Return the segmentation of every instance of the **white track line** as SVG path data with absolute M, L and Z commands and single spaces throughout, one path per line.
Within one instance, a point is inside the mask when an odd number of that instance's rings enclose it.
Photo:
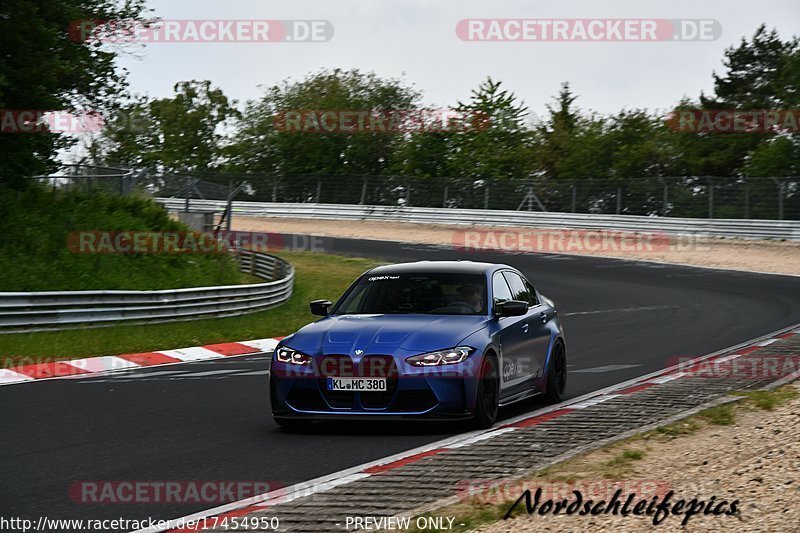
M 244 345 L 249 346 L 264 352 L 273 351 L 277 345 L 279 341 L 273 338 L 269 338 L 265 339 L 260 339 L 248 341 L 244 341 L 239 343 Z
M 90 373 L 95 373 L 134 368 L 140 368 L 140 365 L 116 356 L 103 356 L 99 357 L 90 357 L 82 359 L 68 360 L 62 361 L 65 363 Z
M 202 347 L 192 347 L 188 348 L 160 351 L 156 352 L 179 360 L 185 362 L 222 358 L 224 355 Z
M 33 381 L 34 379 L 32 377 L 6 369 L 0 369 L 0 384 L 4 384 L 17 383 L 27 381 Z

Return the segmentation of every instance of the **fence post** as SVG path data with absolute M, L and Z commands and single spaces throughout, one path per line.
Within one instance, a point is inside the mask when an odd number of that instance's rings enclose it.
M 448 195 L 449 189 L 448 182 L 445 178 L 444 185 L 443 196 L 443 200 L 442 207 L 445 208 L 447 207 Z
M 321 190 L 322 182 L 320 177 L 317 181 L 316 197 L 315 202 L 316 203 L 320 203 L 321 194 Z
M 365 203 L 366 194 L 367 190 L 367 175 L 364 175 L 363 180 L 359 205 L 364 205 Z
M 411 185 L 408 181 L 407 184 L 405 203 L 405 207 L 409 207 L 411 204 L 410 200 L 411 192 Z
M 271 200 L 273 203 L 277 202 L 277 180 L 276 178 L 273 182 L 272 195 L 272 200 Z
M 622 188 L 618 186 L 617 190 L 616 199 L 616 213 L 617 215 L 621 214 L 622 192 Z
M 750 216 L 750 184 L 746 180 L 744 181 L 745 189 L 744 187 L 745 203 L 744 218 L 749 220 Z
M 776 178 L 773 178 L 778 187 L 778 220 L 784 220 L 784 192 L 785 180 Z
M 661 178 L 662 183 L 663 187 L 662 198 L 662 216 L 668 216 L 668 185 L 665 179 Z
M 708 219 L 714 218 L 714 186 L 713 181 L 711 177 L 707 177 L 708 201 Z
M 489 183 L 488 178 L 485 182 L 484 203 L 484 209 L 488 209 L 489 207 L 489 200 L 490 194 L 489 187 Z
M 573 180 L 571 188 L 572 189 L 571 194 L 571 211 L 572 213 L 576 213 L 577 194 L 577 187 L 574 180 Z

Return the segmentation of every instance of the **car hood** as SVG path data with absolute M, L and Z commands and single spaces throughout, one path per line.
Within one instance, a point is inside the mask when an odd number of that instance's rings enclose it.
M 363 350 L 365 354 L 389 354 L 398 349 L 416 352 L 424 352 L 457 346 L 463 339 L 487 325 L 488 318 L 484 316 L 458 315 L 437 316 L 433 315 L 343 315 L 327 317 L 304 327 L 285 340 L 287 346 L 312 355 L 353 354 L 355 350 Z

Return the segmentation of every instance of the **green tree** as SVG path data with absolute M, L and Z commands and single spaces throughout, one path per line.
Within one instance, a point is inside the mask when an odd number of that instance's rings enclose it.
M 708 108 L 719 106 L 726 108 L 753 109 L 771 109 L 797 103 L 799 97 L 796 89 L 800 78 L 787 76 L 789 70 L 796 65 L 799 43 L 797 37 L 783 42 L 775 29 L 768 31 L 763 23 L 756 31 L 751 40 L 742 38 L 739 46 L 726 49 L 723 64 L 726 71 L 722 74 L 714 73 L 714 95 L 709 97 L 701 95 L 701 103 Z
M 451 168 L 456 175 L 464 179 L 470 187 L 498 186 L 501 190 L 508 180 L 516 178 L 527 178 L 531 176 L 533 159 L 529 147 L 531 131 L 524 121 L 530 112 L 516 95 L 503 88 L 501 82 L 488 78 L 472 91 L 469 101 L 457 103 L 454 109 L 459 116 L 455 124 Z M 519 203 L 521 196 L 505 196 L 491 205 L 509 207 L 514 202 Z
M 418 108 L 419 92 L 397 80 L 380 78 L 373 73 L 336 69 L 320 71 L 296 82 L 285 81 L 268 89 L 260 100 L 248 102 L 234 143 L 229 150 L 232 167 L 238 170 L 276 173 L 284 175 L 314 173 L 337 174 L 380 174 L 390 165 L 390 160 L 404 137 L 397 133 L 355 128 L 351 131 L 326 131 L 312 127 L 306 128 L 308 122 L 302 122 L 303 129 L 293 131 L 280 125 L 288 113 L 297 113 L 303 117 L 317 117 L 320 111 L 367 113 L 381 117 Z
M 213 88 L 210 81 L 192 81 L 178 82 L 174 87 L 175 96 L 151 100 L 140 97 L 122 107 L 119 122 L 113 122 L 104 131 L 100 150 L 105 163 L 126 167 L 154 167 L 163 172 L 180 172 L 189 173 L 204 172 L 222 164 L 228 134 L 226 130 L 240 114 L 235 107 L 235 101 L 230 101 L 219 88 Z
M 572 155 L 576 153 L 578 137 L 581 129 L 596 130 L 597 123 L 591 124 L 595 128 L 591 128 L 589 123 L 584 122 L 574 104 L 577 98 L 570 89 L 569 84 L 564 82 L 557 97 L 555 106 L 548 104 L 546 107 L 550 116 L 536 128 L 536 137 L 537 143 L 535 149 L 537 165 L 547 181 L 560 180 L 567 180 L 589 176 L 574 164 L 579 160 Z
M 738 46 L 727 48 L 723 62 L 724 69 L 722 73 L 714 73 L 714 95 L 700 95 L 700 107 L 706 110 L 778 110 L 790 108 L 800 103 L 800 46 L 797 37 L 783 42 L 775 29 L 767 30 L 766 26 L 761 25 L 750 40 L 742 38 Z M 769 133 L 692 134 L 691 142 L 685 143 L 688 171 L 694 174 L 714 176 L 740 176 L 747 159 L 761 144 L 771 138 Z
M 69 31 L 79 20 L 143 20 L 146 0 L 5 0 L 0 5 L 0 84 L 0 109 L 22 110 L 67 111 L 87 110 L 100 112 L 114 108 L 115 101 L 124 90 L 126 73 L 116 67 L 115 60 L 121 49 L 82 39 Z M 24 187 L 24 177 L 49 171 L 54 167 L 57 149 L 66 147 L 71 142 L 57 133 L 43 133 L 0 134 L 0 181 L 15 187 Z

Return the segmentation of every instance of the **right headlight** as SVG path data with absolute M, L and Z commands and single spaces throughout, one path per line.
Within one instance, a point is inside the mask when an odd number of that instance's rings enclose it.
M 434 351 L 406 358 L 406 362 L 411 365 L 420 367 L 445 365 L 461 363 L 475 350 L 470 347 L 463 346 L 450 349 Z

